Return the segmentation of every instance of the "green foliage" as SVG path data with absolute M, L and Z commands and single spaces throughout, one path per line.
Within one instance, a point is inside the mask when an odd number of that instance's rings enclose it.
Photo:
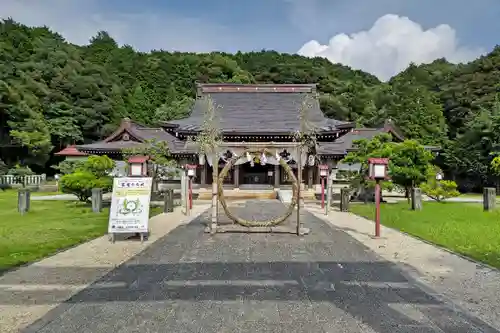
M 355 141 L 356 150 L 348 153 L 342 162 L 352 164 L 357 163 L 361 164 L 361 173 L 351 179 L 351 186 L 358 188 L 358 187 L 373 188 L 376 182 L 365 179 L 368 171 L 368 159 L 375 157 L 384 157 L 389 158 L 389 174 L 391 181 L 385 181 L 381 184 L 383 189 L 390 191 L 401 188 L 408 191 L 413 187 L 423 182 L 427 179 L 428 171 L 431 166 L 431 162 L 434 158 L 431 153 L 427 150 L 415 140 L 406 140 L 400 143 L 392 142 L 390 136 L 386 134 L 376 135 L 372 140 L 363 139 Z
M 78 199 L 83 202 L 88 201 L 92 194 L 92 188 L 102 188 L 104 192 L 108 192 L 112 187 L 112 177 L 98 177 L 90 172 L 86 171 L 77 171 L 73 173 L 65 175 L 61 178 L 59 183 L 62 192 L 71 194 L 75 195 Z
M 122 151 L 126 162 L 131 156 L 148 156 L 151 163 L 153 179 L 157 180 L 171 177 L 176 172 L 172 170 L 177 167 L 177 161 L 171 157 L 167 141 L 147 140 L 144 145 Z
M 13 168 L 9 169 L 7 173 L 9 175 L 17 176 L 21 177 L 26 176 L 33 175 L 35 174 L 30 168 L 26 166 L 22 166 L 18 164 Z
M 88 172 L 94 175 L 98 178 L 105 177 L 109 175 L 115 167 L 115 163 L 112 159 L 105 155 L 100 156 L 92 155 L 87 158 L 83 163 L 80 168 L 75 171 L 81 171 Z
M 115 166 L 115 162 L 105 155 L 103 156 L 90 156 L 72 173 L 64 175 L 59 182 L 62 192 L 65 193 L 74 194 L 81 201 L 88 201 L 91 196 L 93 188 L 102 188 L 105 193 L 112 189 L 112 179 L 109 175 Z
M 390 135 L 384 133 L 376 136 L 370 140 L 365 139 L 355 140 L 353 143 L 357 149 L 348 153 L 341 163 L 354 164 L 359 164 L 361 165 L 359 173 L 354 175 L 351 179 L 351 186 L 356 188 L 361 187 L 370 188 L 374 188 L 374 182 L 369 182 L 366 178 L 368 171 L 368 158 L 384 157 L 385 158 L 390 157 L 393 147 L 393 143 Z M 386 186 L 386 182 L 382 182 L 382 187 Z
M 449 198 L 456 197 L 460 195 L 459 191 L 457 189 L 457 185 L 454 181 L 446 180 L 438 180 L 434 179 L 429 179 L 428 182 L 421 184 L 421 188 L 422 192 L 430 198 L 438 202 L 441 202 Z
M 321 107 L 326 117 L 355 122 L 361 127 L 378 127 L 386 118 L 392 118 L 407 139 L 414 139 L 423 144 L 441 145 L 445 150 L 438 162 L 447 174 L 472 181 L 479 186 L 498 181 L 490 167 L 491 159 L 490 152 L 500 151 L 500 106 L 498 92 L 498 79 L 500 75 L 500 47 L 496 47 L 492 52 L 467 64 L 454 65 L 441 58 L 430 64 L 412 65 L 385 84 L 374 76 L 321 58 L 311 58 L 269 51 L 230 54 L 218 52 L 203 54 L 164 51 L 138 52 L 129 46 L 121 46 L 105 31 L 98 32 L 86 47 L 67 43 L 61 36 L 44 27 L 27 27 L 12 20 L 0 21 L 0 112 L 0 146 L 9 148 L 0 150 L 0 159 L 10 166 L 22 161 L 23 165 L 42 167 L 54 164 L 50 159 L 55 147 L 99 140 L 114 131 L 122 118 L 127 117 L 147 125 L 155 125 L 159 122 L 185 117 L 189 112 L 192 102 L 197 95 L 196 82 L 274 83 L 279 84 L 316 83 Z M 210 139 L 200 147 L 201 152 L 210 150 L 206 143 L 218 141 L 217 131 L 205 129 Z
M 0 176 L 3 175 L 7 174 L 7 173 L 9 169 L 7 165 L 6 165 L 4 161 L 0 160 Z
M 427 171 L 427 180 L 420 185 L 422 192 L 432 199 L 438 202 L 441 202 L 449 198 L 456 197 L 460 195 L 459 191 L 457 190 L 457 186 L 456 182 L 447 180 L 437 180 L 437 174 L 442 174 L 442 170 L 436 166 L 430 166 Z
M 500 176 L 500 156 L 496 156 L 491 162 L 491 168 L 494 174 Z
M 412 140 L 405 140 L 404 142 L 393 145 L 390 157 L 389 171 L 392 181 L 396 184 L 408 189 L 409 188 L 414 187 L 426 180 L 428 171 L 432 161 L 434 158 L 431 153 L 416 141 Z
M 77 169 L 82 168 L 85 161 L 81 160 L 65 160 L 56 165 L 52 167 L 57 170 L 62 174 L 64 175 L 72 173 L 76 171 Z

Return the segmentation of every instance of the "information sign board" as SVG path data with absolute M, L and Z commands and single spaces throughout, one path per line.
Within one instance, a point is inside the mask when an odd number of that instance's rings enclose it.
M 112 197 L 108 227 L 108 234 L 121 233 L 148 233 L 149 210 L 151 194 L 152 181 L 152 177 L 124 177 L 122 178 L 114 178 Z

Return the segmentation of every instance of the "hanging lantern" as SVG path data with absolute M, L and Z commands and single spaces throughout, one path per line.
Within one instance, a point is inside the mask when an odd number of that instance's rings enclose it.
M 313 155 L 309 155 L 308 158 L 308 165 L 310 166 L 314 166 L 315 164 L 315 156 Z
M 205 154 L 199 154 L 199 165 L 204 165 L 205 163 Z
M 247 161 L 250 162 L 252 161 L 252 157 L 250 153 L 248 151 L 246 154 Z
M 266 165 L 267 161 L 267 158 L 264 152 L 263 152 L 260 160 L 261 164 L 262 165 Z

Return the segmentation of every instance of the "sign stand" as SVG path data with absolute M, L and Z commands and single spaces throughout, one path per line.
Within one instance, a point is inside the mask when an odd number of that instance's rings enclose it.
M 369 169 L 368 178 L 371 180 L 375 180 L 376 183 L 375 188 L 375 238 L 380 238 L 380 211 L 381 191 L 380 180 L 388 180 L 388 170 L 389 158 L 368 158 Z
M 112 197 L 108 226 L 108 230 L 109 240 L 114 244 L 116 239 L 116 234 L 121 233 L 132 233 L 140 236 L 141 243 L 143 243 L 146 235 L 149 231 L 148 225 L 149 219 L 149 210 L 151 195 L 152 181 L 152 177 L 125 177 L 121 178 L 114 178 Z
M 321 208 L 324 209 L 325 207 L 325 181 L 328 175 L 328 169 L 329 169 L 328 165 L 319 165 L 319 172 L 321 180 Z

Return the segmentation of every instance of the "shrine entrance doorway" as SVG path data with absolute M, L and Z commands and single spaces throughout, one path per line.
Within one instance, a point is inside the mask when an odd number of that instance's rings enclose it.
M 253 165 L 249 162 L 240 165 L 242 180 L 240 184 L 245 185 L 268 185 L 272 187 L 274 183 L 274 165 L 268 164 L 263 165 L 259 163 L 253 163 Z

